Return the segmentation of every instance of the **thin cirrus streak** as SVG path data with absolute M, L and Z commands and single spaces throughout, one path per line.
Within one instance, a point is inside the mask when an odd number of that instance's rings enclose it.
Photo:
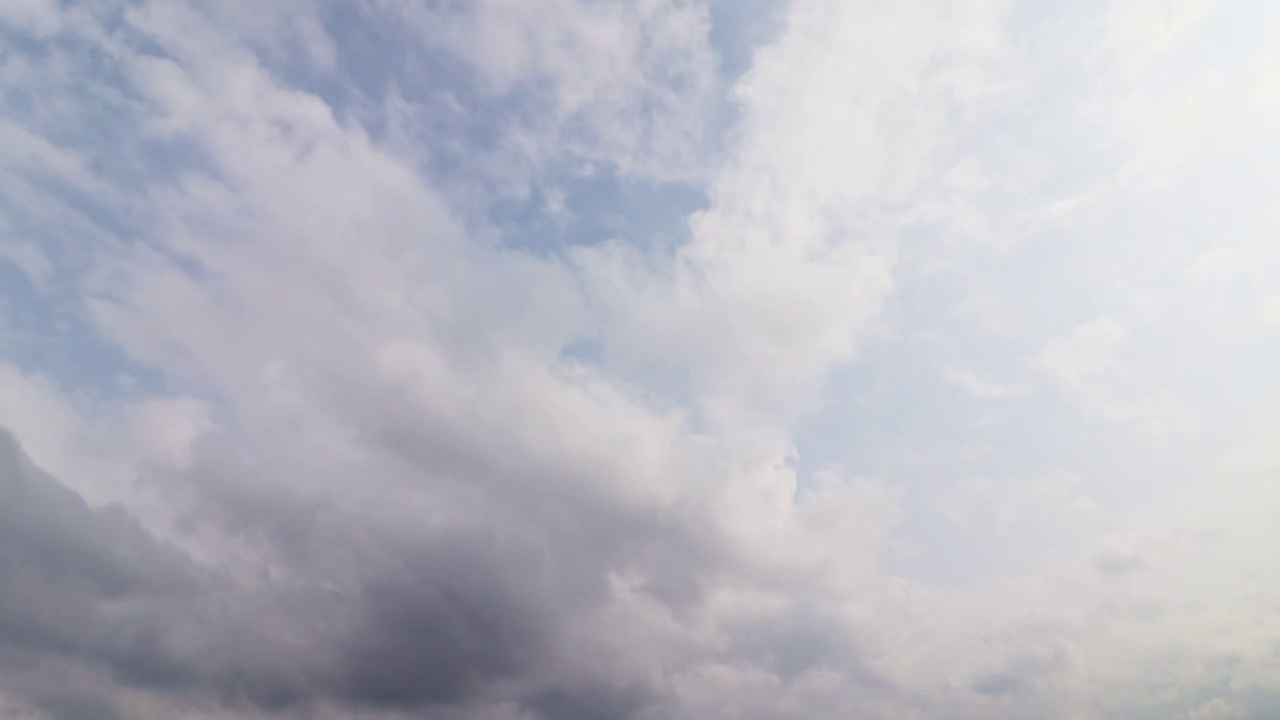
M 899 3 L 556 0 L 235 2 L 17 0 L 0 6 L 0 717 L 64 720 L 131 718 L 399 718 L 533 720 L 680 718 L 1273 718 L 1280 709 L 1280 565 L 1276 565 L 1280 339 L 1276 129 L 1280 126 L 1279 14 L 1268 4 L 1145 0 L 1051 8 L 999 0 Z

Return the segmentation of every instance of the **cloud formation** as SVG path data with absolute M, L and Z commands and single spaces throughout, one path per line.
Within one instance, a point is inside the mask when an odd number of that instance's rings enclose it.
M 1241 12 L 1198 1 L 1048 10 L 994 0 L 906 3 L 726 3 L 718 0 L 248 3 L 23 0 L 0 8 L 0 715 L 27 718 L 406 718 L 512 720 L 687 718 L 1266 718 L 1280 703 L 1276 508 L 1277 366 L 1276 157 L 1264 152 L 1276 119 L 1275 11 L 1261 2 Z

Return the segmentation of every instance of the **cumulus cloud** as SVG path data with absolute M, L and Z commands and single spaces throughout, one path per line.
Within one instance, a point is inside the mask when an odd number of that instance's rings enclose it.
M 1174 82 L 1236 27 L 1233 13 L 1184 2 L 1150 26 L 1132 13 L 1045 15 L 998 1 L 861 4 L 799 0 L 773 8 L 683 1 L 240 3 L 105 0 L 77 5 L 23 1 L 0 10 L 0 428 L 0 713 L 29 718 L 407 718 L 474 719 L 1264 717 L 1276 703 L 1274 527 L 1275 334 L 1264 331 L 1277 277 L 1260 263 L 1274 230 L 1275 162 L 1240 145 L 1186 144 L 1220 121 L 1258 143 L 1275 107 L 1262 102 L 1275 56 L 1263 35 L 1201 84 Z M 746 12 L 777 13 L 740 77 L 727 74 L 725 35 Z M 1135 133 L 1189 87 L 1223 99 L 1220 116 Z M 1256 181 L 1247 191 L 1218 192 L 1231 168 Z M 603 215 L 662 215 L 605 232 Z

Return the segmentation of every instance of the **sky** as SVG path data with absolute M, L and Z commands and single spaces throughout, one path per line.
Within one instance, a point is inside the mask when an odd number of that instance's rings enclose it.
M 1280 5 L 1262 0 L 906 0 L 0 0 L 0 718 L 19 720 L 1044 720 L 1266 720 L 1280 713 L 1280 276 Z

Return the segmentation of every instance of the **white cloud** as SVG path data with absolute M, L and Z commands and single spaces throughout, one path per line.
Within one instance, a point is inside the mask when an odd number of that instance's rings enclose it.
M 1230 703 L 1219 696 L 1205 703 L 1194 710 L 1188 716 L 1188 720 L 1219 720 L 1238 716 L 1234 711 Z
M 1119 70 L 1131 79 L 1147 70 L 1154 60 L 1174 47 L 1180 36 L 1191 30 L 1213 4 L 1212 0 L 1177 0 L 1173 2 L 1151 0 L 1112 5 L 1107 16 L 1107 35 L 1111 49 L 1115 53 Z
M 1274 294 L 1264 298 L 1259 314 L 1262 323 L 1269 328 L 1280 328 L 1280 294 Z
M 1065 337 L 1052 340 L 1042 352 L 1041 361 L 1050 378 L 1068 391 L 1079 393 L 1088 391 L 1112 374 L 1116 367 L 1116 352 L 1125 337 L 1124 327 L 1112 317 L 1101 316 L 1077 326 Z
M 962 72 L 980 65 L 994 52 L 990 36 L 1000 15 L 985 3 L 920 13 L 908 9 L 800 3 L 793 10 L 784 35 L 763 51 L 735 90 L 742 106 L 742 128 L 733 155 L 710 185 L 711 207 L 690 219 L 691 240 L 671 258 L 653 262 L 621 247 L 606 246 L 580 254 L 593 282 L 596 300 L 608 310 L 606 340 L 620 358 L 654 364 L 659 371 L 684 373 L 721 415 L 796 410 L 786 398 L 805 399 L 827 370 L 852 358 L 858 337 L 892 288 L 891 269 L 896 254 L 891 228 L 866 221 L 882 203 L 892 203 L 926 183 L 937 170 L 929 155 L 942 140 L 947 103 L 972 101 L 976 83 L 966 74 L 929 73 L 931 63 L 946 60 Z
M 62 17 L 60 13 L 57 0 L 13 0 L 0 7 L 0 22 L 30 33 L 38 37 L 44 37 L 56 33 L 61 23 Z
M 38 464 L 59 472 L 65 469 L 67 456 L 81 427 L 82 419 L 76 409 L 58 390 L 50 379 L 35 373 L 30 373 L 9 364 L 0 364 L 0 421 L 3 426 L 12 429 L 22 437 L 28 452 Z
M 482 159 L 501 178 L 522 187 L 527 173 L 555 163 L 582 163 L 588 173 L 598 164 L 627 176 L 665 181 L 700 179 L 706 157 L 703 141 L 710 121 L 717 82 L 715 59 L 706 42 L 710 24 L 703 4 L 684 0 L 648 0 L 639 3 L 542 0 L 535 2 L 487 0 L 459 8 L 412 2 L 387 3 L 394 16 L 416 32 L 413 43 L 447 50 L 471 72 L 482 96 L 504 102 L 514 122 L 499 140 L 498 154 Z M 405 91 L 412 96 L 423 81 L 409 74 Z
M 38 287 L 43 286 L 50 277 L 53 270 L 51 263 L 38 246 L 32 244 L 13 241 L 0 242 L 0 259 L 8 260 L 20 269 L 26 276 L 29 282 Z
M 1008 397 L 1019 394 L 1022 390 L 1016 386 L 1002 383 L 979 377 L 969 371 L 951 368 L 945 371 L 946 378 L 960 386 L 976 398 L 983 399 L 988 399 Z
M 1121 358 L 1126 341 L 1126 329 L 1115 318 L 1104 315 L 1076 326 L 1065 336 L 1050 341 L 1040 352 L 1039 365 L 1049 380 L 1062 392 L 1080 403 L 1084 410 L 1109 422 L 1130 426 L 1157 439 L 1187 431 L 1189 424 L 1185 411 L 1167 391 L 1146 387 L 1146 383 L 1135 384 L 1133 369 L 1125 365 Z

